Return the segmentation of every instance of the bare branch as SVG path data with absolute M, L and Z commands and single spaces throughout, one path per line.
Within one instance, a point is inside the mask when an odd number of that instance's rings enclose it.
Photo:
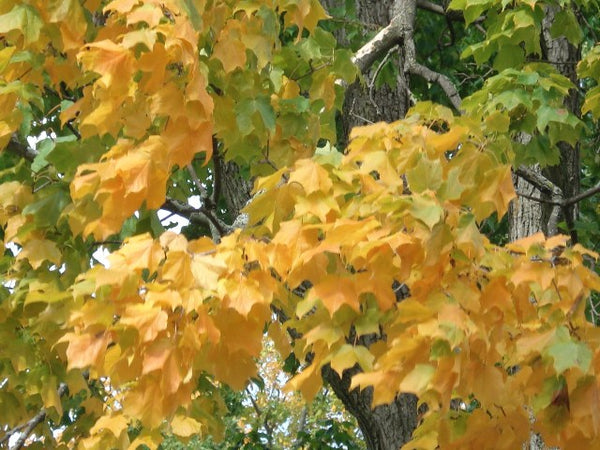
M 26 422 L 8 431 L 0 443 L 4 442 L 10 439 L 10 437 L 16 433 L 20 435 L 11 448 L 13 450 L 21 449 L 37 425 L 39 425 L 46 417 L 47 409 L 42 408 L 36 415 Z M 68 392 L 68 388 L 65 383 L 61 383 L 57 390 L 59 397 L 63 397 Z
M 579 202 L 600 192 L 600 182 L 593 187 L 570 198 L 563 201 L 563 206 L 568 206 Z
M 191 163 L 186 166 L 194 184 L 200 193 L 201 199 L 203 203 L 207 200 L 209 200 L 209 197 L 205 187 L 202 184 L 196 172 Z
M 440 15 L 442 15 L 453 21 L 464 22 L 464 18 L 463 14 L 459 11 L 450 10 L 445 10 L 443 6 L 432 2 L 428 0 L 417 0 L 417 8 L 424 10 Z M 472 22 L 475 24 L 479 24 L 485 20 L 485 16 L 480 16 Z
M 413 62 L 409 67 L 409 73 L 421 76 L 423 78 L 429 82 L 438 84 L 444 91 L 453 106 L 457 111 L 461 111 L 461 101 L 462 101 L 454 84 L 448 77 L 440 73 L 434 71 L 423 65 L 417 63 L 413 61 Z
M 540 191 L 546 194 L 551 195 L 556 195 L 560 193 L 560 197 L 562 198 L 562 192 L 559 187 L 554 184 L 540 173 L 536 172 L 525 166 L 522 165 L 517 168 L 513 170 L 517 175 L 525 180 L 534 186 Z M 555 204 L 560 206 L 560 203 Z
M 392 20 L 389 25 L 388 25 L 380 31 L 371 40 L 358 50 L 352 60 L 354 64 L 358 67 L 361 73 L 366 72 L 379 57 L 401 42 L 403 33 L 402 32 L 401 25 L 398 21 Z
M 169 198 L 168 197 L 160 208 L 179 215 L 193 222 L 206 226 L 211 230 L 211 236 L 214 241 L 218 242 L 220 238 L 233 230 L 233 227 L 228 225 L 217 217 L 212 210 L 210 210 L 203 206 L 198 209 L 188 204 Z
M 212 142 L 213 146 L 213 155 L 212 159 L 213 163 L 213 189 L 210 197 L 212 204 L 216 206 L 218 203 L 219 198 L 221 194 L 221 187 L 222 157 L 218 149 L 218 143 L 217 139 L 213 136 Z
M 16 154 L 22 157 L 28 161 L 32 162 L 38 154 L 38 152 L 32 148 L 18 141 L 17 136 L 13 135 L 10 140 L 6 148 L 6 150 Z

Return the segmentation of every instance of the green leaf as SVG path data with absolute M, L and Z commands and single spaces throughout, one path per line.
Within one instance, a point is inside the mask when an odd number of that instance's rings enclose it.
M 410 188 L 412 192 L 419 193 L 429 190 L 435 191 L 441 186 L 442 180 L 442 168 L 439 160 L 430 160 L 423 156 L 421 156 L 415 167 L 407 171 L 407 177 Z
M 15 30 L 21 32 L 25 39 L 25 45 L 28 45 L 38 40 L 43 26 L 43 22 L 34 8 L 28 5 L 21 4 L 17 4 L 11 11 L 0 16 L 0 33 L 7 33 Z
M 556 38 L 563 36 L 571 43 L 574 45 L 578 45 L 583 39 L 583 32 L 572 10 L 567 8 L 565 8 L 558 11 L 555 15 L 553 23 L 550 29 L 551 37 Z
M 34 172 L 38 172 L 48 165 L 48 161 L 46 160 L 46 156 L 54 149 L 55 145 L 54 140 L 50 138 L 47 138 L 37 143 L 37 149 L 38 153 L 32 163 L 31 168 Z
M 38 196 L 36 201 L 26 206 L 23 210 L 23 214 L 29 215 L 33 215 L 35 224 L 40 228 L 56 226 L 60 215 L 62 211 L 71 201 L 70 195 L 67 190 L 68 188 L 62 184 L 55 183 L 39 191 Z
M 438 203 L 429 198 L 416 194 L 412 196 L 412 203 L 411 214 L 416 218 L 420 220 L 424 223 L 431 229 L 443 218 L 443 210 Z
M 588 346 L 581 342 L 575 342 L 569 341 L 567 342 L 557 342 L 549 346 L 547 350 L 547 354 L 552 357 L 554 361 L 553 365 L 557 373 L 562 373 L 568 369 L 574 367 L 578 368 L 585 373 L 587 372 L 590 366 L 592 357 L 592 353 Z

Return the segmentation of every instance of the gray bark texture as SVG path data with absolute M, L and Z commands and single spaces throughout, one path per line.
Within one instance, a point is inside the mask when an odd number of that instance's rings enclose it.
M 577 208 L 576 203 L 563 209 L 559 207 L 526 198 L 521 196 L 510 205 L 509 212 L 509 239 L 512 241 L 529 236 L 542 230 L 548 237 L 559 233 L 558 223 L 563 220 L 567 223 L 573 242 L 577 239 L 572 227 L 577 216 Z M 558 6 L 554 5 L 546 8 L 546 15 L 543 21 L 541 41 L 542 47 L 542 59 L 553 64 L 558 71 L 575 83 L 577 78 L 575 73 L 576 63 L 580 58 L 580 49 L 570 44 L 564 37 L 552 38 L 550 31 Z M 538 166 L 530 167 L 531 170 L 542 175 L 561 191 L 563 198 L 571 198 L 580 192 L 580 159 L 579 148 L 570 146 L 566 143 L 559 143 L 560 163 L 556 166 L 542 169 Z M 551 193 L 541 192 L 520 176 L 514 176 L 515 189 L 519 192 L 534 198 L 551 198 Z M 529 441 L 523 445 L 523 450 L 550 450 L 539 434 L 531 433 Z M 573 89 L 565 102 L 565 107 L 575 114 L 579 111 L 577 92 Z M 534 416 L 530 419 L 534 422 Z
M 565 220 L 574 241 L 576 236 L 573 230 L 573 225 L 577 215 L 577 203 L 563 208 L 520 197 L 511 204 L 509 211 L 509 237 L 511 241 L 526 237 L 540 231 L 549 236 L 559 234 L 558 223 Z M 550 31 L 558 6 L 546 7 L 546 15 L 543 21 L 541 41 L 542 51 L 542 60 L 550 62 L 563 75 L 575 83 L 577 79 L 576 70 L 576 63 L 580 58 L 580 49 L 572 45 L 564 37 L 552 38 Z M 561 190 L 563 199 L 571 198 L 578 194 L 580 189 L 580 161 L 579 148 L 573 147 L 563 141 L 559 144 L 560 154 L 560 163 L 556 166 L 542 169 L 535 165 L 531 169 L 541 174 Z M 514 180 L 517 192 L 526 194 L 532 197 L 550 199 L 551 193 L 541 192 L 521 177 L 516 176 Z M 565 107 L 569 109 L 572 113 L 577 114 L 579 109 L 579 103 L 576 90 L 572 90 L 565 102 Z
M 356 419 L 364 437 L 367 448 L 374 450 L 396 450 L 409 441 L 417 424 L 417 397 L 411 394 L 400 394 L 392 403 L 372 408 L 372 389 L 350 390 L 351 377 L 359 371 L 358 367 L 346 370 L 341 377 L 327 365 L 322 370 L 323 377 L 347 409 Z M 399 71 L 396 89 L 385 85 L 378 89 L 373 88 L 374 84 L 372 77 L 377 73 L 378 64 L 376 61 L 368 72 L 364 72 L 364 79 L 348 87 L 342 115 L 344 133 L 339 144 L 343 148 L 350 130 L 354 127 L 380 121 L 392 122 L 404 117 L 409 107 L 408 82 L 405 72 Z M 365 33 L 375 25 L 380 28 L 389 25 L 393 15 L 393 1 L 388 0 L 378 1 L 356 0 L 356 5 L 358 20 L 365 24 Z M 391 58 L 398 67 L 403 67 L 404 57 L 400 48 L 391 50 L 387 58 Z M 326 9 L 334 6 L 339 0 L 322 0 Z M 336 36 L 341 45 L 347 44 L 343 31 Z M 385 53 L 379 56 L 386 58 Z

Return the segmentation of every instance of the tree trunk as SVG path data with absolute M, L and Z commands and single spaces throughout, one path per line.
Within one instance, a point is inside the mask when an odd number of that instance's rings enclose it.
M 509 212 L 509 237 L 511 241 L 526 237 L 540 231 L 549 236 L 559 233 L 558 224 L 563 219 L 567 224 L 573 243 L 577 240 L 576 234 L 573 227 L 577 214 L 577 206 L 573 205 L 562 210 L 558 207 L 525 198 L 521 196 L 510 205 Z M 558 71 L 572 81 L 576 83 L 575 62 L 579 60 L 580 49 L 570 44 L 564 37 L 553 39 L 550 32 L 558 6 L 546 6 L 546 15 L 543 21 L 541 41 L 543 53 L 542 59 L 553 64 Z M 579 149 L 572 147 L 562 141 L 559 145 L 560 153 L 560 162 L 557 166 L 541 169 L 538 165 L 531 168 L 535 173 L 540 173 L 560 189 L 563 198 L 569 198 L 577 194 L 580 188 L 580 160 Z M 516 191 L 535 198 L 548 198 L 548 195 L 541 192 L 532 185 L 520 177 L 514 176 Z M 536 450 L 545 450 L 549 449 L 538 434 L 531 433 L 530 440 L 523 445 L 523 449 Z M 577 92 L 573 89 L 565 102 L 565 106 L 574 114 L 578 114 L 579 108 Z M 532 422 L 536 419 L 532 416 Z
M 375 450 L 396 450 L 411 439 L 412 433 L 417 425 L 417 397 L 411 394 L 400 394 L 393 403 L 372 408 L 372 389 L 350 390 L 351 376 L 358 372 L 358 367 L 346 370 L 341 377 L 327 365 L 322 370 L 322 375 L 349 412 L 355 416 L 368 448 Z M 343 135 L 339 137 L 339 148 L 345 148 L 349 132 L 353 127 L 381 121 L 392 122 L 404 117 L 409 107 L 408 79 L 401 69 L 397 77 L 397 84 L 394 88 L 385 85 L 376 90 L 373 78 L 378 72 L 379 63 L 375 63 L 370 72 L 364 75 L 364 82 L 356 82 L 347 89 L 342 116 Z M 392 9 L 394 2 L 390 0 L 375 1 L 363 0 L 356 0 L 357 19 L 365 25 L 364 30 L 380 28 L 390 23 Z M 385 58 L 392 58 L 396 67 L 403 67 L 401 50 L 392 50 Z M 346 37 L 342 31 L 335 36 L 341 44 L 347 46 Z M 334 0 L 323 0 L 323 5 L 328 9 L 334 7 L 338 1 Z
M 521 196 L 511 204 L 509 211 L 509 237 L 511 241 L 526 237 L 540 231 L 549 236 L 559 233 L 558 225 L 559 221 L 565 221 L 574 243 L 578 240 L 573 226 L 577 215 L 577 208 L 576 204 L 562 210 L 558 207 L 525 198 Z M 552 38 L 550 31 L 558 6 L 548 6 L 542 25 L 542 60 L 549 62 L 562 74 L 575 83 L 577 79 L 575 63 L 580 59 L 580 49 L 570 44 L 564 37 Z M 562 141 L 559 145 L 560 153 L 560 162 L 557 166 L 541 169 L 537 166 L 530 168 L 535 172 L 540 173 L 561 190 L 563 199 L 569 198 L 579 193 L 580 185 L 580 161 L 579 148 L 573 147 Z M 515 187 L 517 192 L 536 198 L 549 198 L 549 196 L 539 191 L 532 185 L 520 177 L 515 177 Z M 579 108 L 579 103 L 576 90 L 572 90 L 565 102 L 565 106 L 574 114 L 578 114 Z

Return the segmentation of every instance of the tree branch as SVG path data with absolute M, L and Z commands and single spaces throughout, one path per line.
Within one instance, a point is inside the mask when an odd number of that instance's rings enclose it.
M 211 236 L 217 243 L 221 237 L 231 232 L 233 228 L 222 221 L 210 210 L 203 206 L 198 209 L 190 205 L 168 197 L 160 208 L 179 215 L 187 219 L 191 222 L 195 222 L 208 227 L 211 231 Z
M 452 11 L 445 10 L 443 6 L 432 2 L 428 0 L 417 0 L 417 8 L 424 10 L 440 15 L 444 16 L 453 21 L 464 22 L 464 18 L 463 14 L 459 11 Z M 471 23 L 479 24 L 485 20 L 485 16 L 480 16 Z
M 20 449 L 24 446 L 26 441 L 37 425 L 38 425 L 45 419 L 47 410 L 43 407 L 37 414 L 26 422 L 9 430 L 0 441 L 1 444 L 7 441 L 16 433 L 21 433 L 11 448 L 12 450 L 16 450 Z M 61 382 L 57 390 L 59 397 L 63 397 L 68 391 L 68 386 L 64 383 Z
M 514 173 L 528 182 L 539 190 L 539 191 L 549 195 L 554 195 L 559 194 L 562 199 L 562 190 L 548 179 L 540 173 L 536 172 L 525 166 L 522 165 L 515 169 L 514 168 Z M 561 205 L 558 202 L 557 205 Z
M 18 155 L 30 162 L 32 162 L 38 154 L 38 152 L 32 148 L 27 145 L 23 144 L 19 141 L 15 135 L 13 135 L 10 140 L 6 148 L 6 150 Z
M 450 79 L 446 76 L 418 63 L 416 59 L 416 51 L 414 41 L 414 28 L 417 0 L 396 0 L 394 7 L 394 15 L 389 24 L 385 27 L 372 39 L 357 51 L 352 60 L 362 73 L 366 72 L 379 57 L 392 49 L 395 45 L 402 44 L 404 50 L 405 64 L 405 72 L 420 76 L 430 82 L 439 84 L 446 94 L 455 110 L 460 111 L 461 99 L 456 88 Z
M 353 63 L 358 67 L 361 73 L 365 72 L 371 67 L 375 60 L 395 46 L 400 43 L 403 35 L 400 21 L 392 20 L 389 25 L 388 25 L 381 30 L 368 42 L 358 50 L 352 59 Z

